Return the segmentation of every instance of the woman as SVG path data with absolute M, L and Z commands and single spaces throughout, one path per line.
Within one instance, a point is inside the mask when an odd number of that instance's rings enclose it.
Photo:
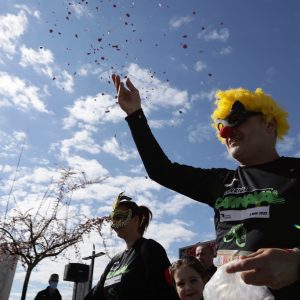
M 196 258 L 192 256 L 188 256 L 173 263 L 170 269 L 170 273 L 172 282 L 175 287 L 179 297 L 182 300 L 202 300 L 204 287 L 207 282 L 209 278 L 203 265 Z
M 111 215 L 112 227 L 119 237 L 125 241 L 126 245 L 126 250 L 115 256 L 107 266 L 98 283 L 85 298 L 85 300 L 141 300 L 178 299 L 175 291 L 165 278 L 170 264 L 169 260 L 163 247 L 158 243 L 151 239 L 145 239 L 143 235 L 152 217 L 151 211 L 146 206 L 139 206 L 128 197 L 121 193 L 117 198 L 113 206 L 113 210 Z

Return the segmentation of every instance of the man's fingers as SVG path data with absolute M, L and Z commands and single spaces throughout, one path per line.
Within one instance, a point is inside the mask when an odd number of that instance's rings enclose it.
M 243 259 L 231 262 L 226 268 L 226 271 L 229 273 L 233 273 L 243 271 L 247 271 L 261 268 L 261 260 L 258 258 L 253 259 L 251 258 L 245 258 Z
M 250 270 L 252 271 L 247 271 L 240 273 L 241 277 L 246 284 L 250 284 L 259 286 L 268 285 L 271 283 L 271 278 L 262 273 L 259 273 L 255 270 Z
M 115 87 L 117 91 L 119 91 L 120 83 L 120 76 L 118 75 L 112 74 L 112 79 Z
M 122 97 L 123 96 L 125 91 L 126 91 L 124 85 L 124 83 L 123 82 L 119 82 L 118 89 L 117 88 L 118 97 Z
M 127 88 L 132 92 L 137 91 L 137 90 L 130 80 L 131 79 L 127 78 L 126 83 Z

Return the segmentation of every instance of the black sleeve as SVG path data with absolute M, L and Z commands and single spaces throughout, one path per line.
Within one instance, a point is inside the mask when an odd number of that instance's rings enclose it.
M 149 177 L 160 184 L 175 191 L 194 199 L 208 204 L 212 206 L 214 201 L 216 198 L 224 188 L 223 182 L 227 175 L 229 170 L 225 169 L 208 169 L 196 168 L 189 166 L 171 162 L 163 151 L 153 135 L 147 123 L 147 121 L 142 109 L 141 109 L 126 117 L 129 126 L 134 140 Z
M 166 273 L 170 265 L 170 262 L 168 258 L 165 250 L 160 244 L 155 241 L 150 239 L 148 240 L 146 239 L 141 247 L 141 252 L 142 260 L 144 265 L 145 273 L 152 299 L 161 300 L 179 300 L 178 296 L 174 287 L 167 281 L 166 277 Z
M 84 300 L 100 300 L 104 299 L 103 292 L 104 283 L 107 275 L 114 261 L 115 257 L 109 262 L 109 263 L 106 267 L 97 284 L 97 285 L 92 288 L 84 298 Z

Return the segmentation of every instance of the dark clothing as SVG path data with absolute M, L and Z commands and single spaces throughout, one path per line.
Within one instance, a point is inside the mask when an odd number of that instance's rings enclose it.
M 141 238 L 135 242 L 131 249 L 125 251 L 115 256 L 107 266 L 98 283 L 85 298 L 85 300 L 155 300 L 178 300 L 175 289 L 166 281 L 165 274 L 170 264 L 166 253 L 163 247 L 155 241 L 150 239 Z
M 46 289 L 39 291 L 34 299 L 35 300 L 61 300 L 62 298 L 58 289 L 55 289 L 54 293 L 52 294 L 49 293 L 49 287 L 46 288 Z
M 217 268 L 215 265 L 213 265 L 207 269 L 206 272 L 209 278 L 211 278 L 214 274 L 216 272 Z
M 162 150 L 152 134 L 142 110 L 139 110 L 126 118 L 129 124 L 136 145 L 150 178 L 164 186 L 200 202 L 206 203 L 214 209 L 215 216 L 214 218 L 216 230 L 218 250 L 256 251 L 260 248 L 292 248 L 300 245 L 300 234 L 295 225 L 299 223 L 300 174 L 300 159 L 283 157 L 266 164 L 248 167 L 238 167 L 235 171 L 223 168 L 203 169 L 171 162 Z M 272 291 L 277 299 L 298 299 L 300 294 L 300 282 L 277 291 Z

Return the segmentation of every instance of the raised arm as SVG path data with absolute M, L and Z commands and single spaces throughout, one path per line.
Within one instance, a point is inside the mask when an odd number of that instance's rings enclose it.
M 120 80 L 119 75 L 113 75 L 112 79 L 118 94 L 118 102 L 120 106 L 128 115 L 126 119 L 130 128 L 133 138 L 146 170 L 151 179 L 164 186 L 189 197 L 196 200 L 207 203 L 211 205 L 213 199 L 212 194 L 219 188 L 223 189 L 222 176 L 221 172 L 205 169 L 197 168 L 173 162 L 168 158 L 156 140 L 149 127 L 145 116 L 141 107 L 141 101 L 138 89 L 132 83 L 128 77 L 125 83 L 126 87 Z

